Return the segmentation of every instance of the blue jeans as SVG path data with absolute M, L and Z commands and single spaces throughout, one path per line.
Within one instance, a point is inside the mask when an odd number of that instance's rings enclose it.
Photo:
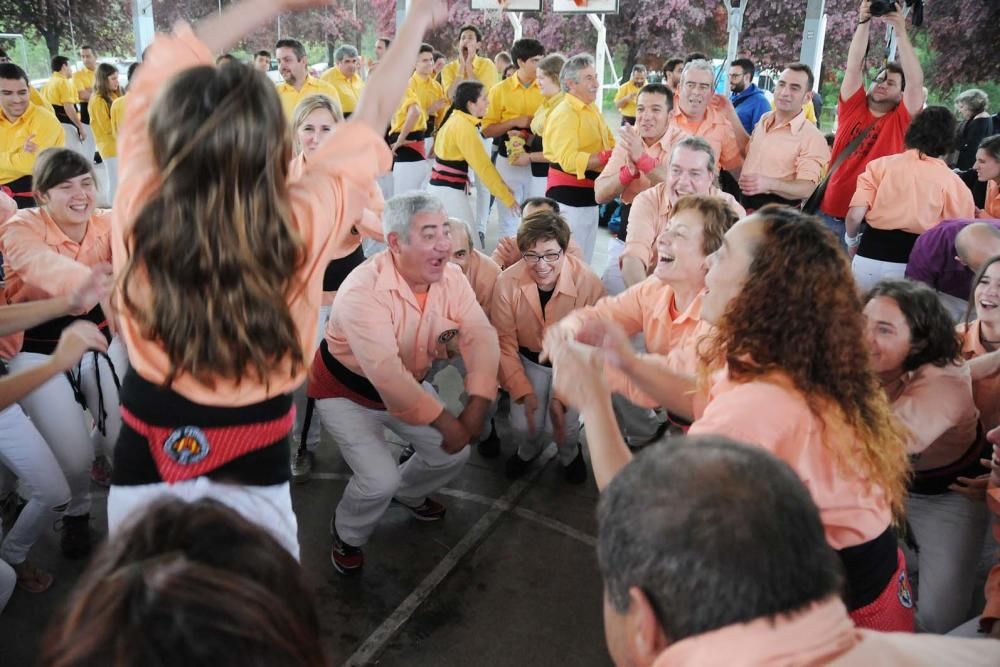
M 821 211 L 817 211 L 816 215 L 834 234 L 837 238 L 839 244 L 846 252 L 847 248 L 844 238 L 846 231 L 845 220 L 831 216 Z

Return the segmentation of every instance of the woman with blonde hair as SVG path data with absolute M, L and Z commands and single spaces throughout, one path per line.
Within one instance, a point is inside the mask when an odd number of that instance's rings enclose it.
M 619 433 L 601 371 L 605 359 L 622 369 L 638 386 L 675 415 L 693 420 L 690 434 L 716 433 L 764 447 L 791 465 L 807 485 L 821 513 L 827 540 L 840 556 L 846 571 L 846 602 L 858 627 L 911 632 L 913 628 L 913 602 L 893 525 L 903 514 L 908 468 L 904 439 L 876 377 L 856 347 L 865 334 L 860 298 L 852 282 L 848 263 L 836 240 L 819 221 L 790 208 L 767 206 L 733 226 L 710 261 L 701 316 L 716 327 L 699 345 L 701 379 L 675 371 L 654 356 L 636 355 L 619 326 L 610 323 L 579 338 L 545 349 L 555 360 L 557 392 L 582 409 L 598 487 L 603 487 L 632 457 Z
M 109 530 L 113 535 L 126 518 L 166 494 L 189 500 L 214 497 L 269 530 L 291 554 L 298 556 L 297 526 L 289 492 L 289 435 L 293 426 L 292 391 L 304 382 L 315 341 L 323 275 L 339 234 L 362 216 L 377 176 L 387 170 L 392 159 L 381 135 L 399 100 L 424 32 L 447 15 L 441 0 L 415 0 L 382 66 L 372 77 L 350 121 L 310 154 L 299 178 L 291 178 L 292 141 L 278 95 L 266 77 L 249 67 L 213 67 L 213 56 L 280 14 L 325 4 L 325 0 L 242 1 L 190 28 L 185 25 L 155 40 L 131 89 L 128 113 L 120 142 L 123 178 L 113 216 L 112 235 L 120 319 L 133 368 L 122 384 L 122 432 L 115 450 L 115 472 L 108 500 Z
M 108 205 L 113 204 L 118 179 L 116 142 L 112 126 L 111 108 L 115 100 L 121 96 L 118 69 L 107 63 L 100 63 L 97 68 L 93 93 L 88 104 L 91 128 L 95 138 L 96 147 L 106 171 L 107 184 L 105 194 Z
M 567 59 L 562 54 L 554 53 L 548 55 L 539 62 L 537 69 L 537 81 L 545 100 L 535 113 L 530 126 L 532 137 L 526 151 L 514 164 L 531 164 L 532 178 L 529 197 L 543 197 L 546 191 L 549 162 L 544 156 L 543 147 L 545 124 L 548 113 L 561 102 L 565 95 L 560 82 L 560 72 Z

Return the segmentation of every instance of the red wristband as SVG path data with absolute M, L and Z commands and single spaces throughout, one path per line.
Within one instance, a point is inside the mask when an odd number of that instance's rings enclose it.
M 658 166 L 659 160 L 652 158 L 649 154 L 645 153 L 636 161 L 636 165 L 639 171 L 644 174 L 650 172 Z
M 600 161 L 602 165 L 606 165 L 608 162 L 612 154 L 612 150 L 604 150 L 598 154 Z
M 630 184 L 638 177 L 638 173 L 634 173 L 629 169 L 628 165 L 623 165 L 619 172 L 619 180 L 622 185 L 627 187 Z

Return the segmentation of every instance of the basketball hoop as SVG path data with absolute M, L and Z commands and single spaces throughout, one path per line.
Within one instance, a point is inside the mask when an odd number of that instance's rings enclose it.
M 497 0 L 483 9 L 483 15 L 484 21 L 491 30 L 499 28 L 504 22 L 504 12 L 506 11 L 509 0 Z

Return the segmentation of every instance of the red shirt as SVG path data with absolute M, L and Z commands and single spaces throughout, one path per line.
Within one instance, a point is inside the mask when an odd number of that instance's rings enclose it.
M 839 98 L 838 107 L 838 127 L 830 163 L 835 163 L 842 151 L 863 129 L 876 122 L 862 142 L 835 171 L 829 181 L 820 210 L 828 215 L 839 218 L 845 218 L 856 187 L 857 178 L 865 169 L 868 163 L 874 159 L 903 152 L 904 148 L 904 136 L 912 119 L 902 100 L 894 110 L 877 119 L 868 109 L 866 89 L 862 86 L 848 99 Z

